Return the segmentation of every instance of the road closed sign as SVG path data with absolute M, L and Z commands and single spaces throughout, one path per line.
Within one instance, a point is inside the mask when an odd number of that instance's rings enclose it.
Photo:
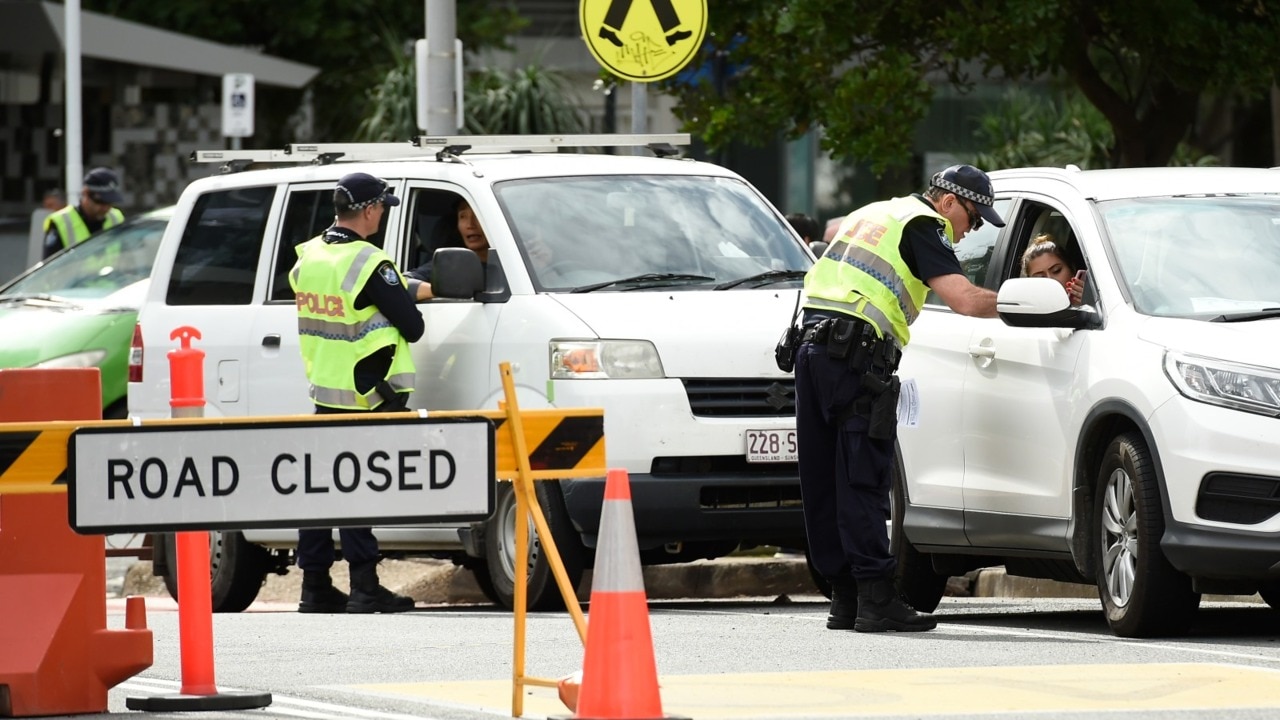
M 389 525 L 486 519 L 492 512 L 495 475 L 494 424 L 485 417 L 434 419 L 409 416 L 402 420 L 336 420 L 325 422 L 288 421 L 201 426 L 78 428 L 68 441 L 68 498 L 70 526 L 81 533 Z
M 707 25 L 707 0 L 580 0 L 579 12 L 582 35 L 592 54 L 605 69 L 623 79 L 638 82 L 651 82 L 667 78 L 679 71 L 697 55 L 702 45 Z

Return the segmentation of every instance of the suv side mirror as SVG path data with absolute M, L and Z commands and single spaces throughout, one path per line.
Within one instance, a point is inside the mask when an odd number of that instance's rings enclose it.
M 829 246 L 829 243 L 824 241 L 813 241 L 809 243 L 809 248 L 816 258 L 822 258 Z
M 431 280 L 432 294 L 439 298 L 471 299 L 485 289 L 485 274 L 484 267 L 475 253 L 465 248 L 440 248 L 435 251 L 432 262 Z
M 1003 323 L 1013 327 L 1025 327 L 1086 329 L 1102 326 L 1098 314 L 1089 306 L 1071 307 L 1069 298 L 1059 282 L 1050 278 L 1015 278 L 1006 281 L 1001 285 L 997 297 L 997 312 Z

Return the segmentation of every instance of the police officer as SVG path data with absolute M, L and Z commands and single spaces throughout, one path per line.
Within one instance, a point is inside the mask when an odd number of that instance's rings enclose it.
M 317 414 L 403 411 L 414 386 L 415 367 L 407 344 L 423 336 L 424 321 L 391 259 L 378 247 L 365 240 L 379 230 L 386 208 L 400 204 L 385 181 L 365 173 L 352 173 L 341 177 L 333 194 L 336 222 L 321 235 L 297 246 L 298 260 L 288 276 L 296 296 L 300 348 Z M 306 613 L 390 613 L 412 609 L 413 599 L 396 594 L 380 585 L 376 570 L 379 554 L 377 541 L 370 528 L 343 528 L 339 530 L 343 556 L 350 565 L 350 596 L 334 588 L 329 572 L 335 556 L 331 529 L 300 529 L 296 563 L 304 572 L 299 611 Z
M 123 222 L 123 213 L 115 206 L 123 200 L 119 187 L 118 175 L 110 168 L 100 167 L 90 170 L 84 177 L 78 206 L 67 206 L 49 215 L 44 222 L 45 236 L 43 246 L 43 258 L 47 258 L 63 249 L 82 242 L 98 232 Z
M 813 566 L 832 584 L 833 596 L 827 628 L 865 632 L 930 630 L 937 625 L 934 617 L 916 611 L 900 597 L 894 585 L 895 559 L 890 553 L 886 525 L 896 435 L 897 365 L 928 290 L 933 290 L 953 311 L 970 316 L 995 317 L 995 292 L 975 286 L 963 274 L 952 245 L 984 223 L 1005 225 L 993 207 L 992 187 L 987 174 L 969 165 L 954 165 L 933 176 L 925 193 L 874 203 L 853 212 L 844 220 L 827 250 L 805 277 L 804 331 L 795 364 L 799 466 L 805 524 Z

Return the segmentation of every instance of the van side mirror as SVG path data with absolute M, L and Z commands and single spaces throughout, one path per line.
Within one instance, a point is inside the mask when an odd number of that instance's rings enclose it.
M 485 289 L 485 274 L 484 267 L 475 253 L 465 248 L 440 248 L 435 251 L 432 262 L 431 279 L 432 293 L 436 298 L 471 299 Z

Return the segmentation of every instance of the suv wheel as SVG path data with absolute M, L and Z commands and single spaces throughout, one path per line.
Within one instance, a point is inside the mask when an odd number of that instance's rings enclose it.
M 485 529 L 485 552 L 489 575 L 498 604 L 507 608 L 514 608 L 516 543 L 515 538 L 516 499 L 513 482 L 499 482 L 495 494 L 495 511 Z M 534 481 L 535 492 L 552 535 L 570 584 L 575 588 L 581 579 L 586 551 L 579 534 L 572 525 L 558 483 L 553 481 Z M 564 602 L 530 517 L 528 529 L 527 609 L 532 610 L 551 610 L 564 608 Z
M 1096 549 L 1096 581 L 1107 622 L 1116 634 L 1125 637 L 1146 637 L 1180 635 L 1187 631 L 1201 597 L 1193 591 L 1190 578 L 1176 570 L 1164 556 L 1159 546 L 1164 526 L 1158 483 L 1146 444 L 1138 433 L 1124 433 L 1114 439 L 1105 452 L 1099 472 L 1094 514 Z
M 271 556 L 263 547 L 245 541 L 242 533 L 213 531 L 209 533 L 212 607 L 213 612 L 239 612 L 245 610 L 255 599 L 265 580 Z M 177 561 L 175 535 L 169 533 L 158 537 L 155 552 L 162 557 L 162 578 L 168 593 L 176 600 L 178 596 Z
M 895 468 L 890 499 L 891 528 L 889 533 L 890 549 L 897 561 L 896 577 L 899 591 L 911 606 L 920 612 L 931 613 L 936 610 L 945 592 L 948 577 L 935 572 L 929 555 L 920 552 L 906 538 L 903 525 L 906 505 L 905 485 L 901 463 L 897 462 Z

